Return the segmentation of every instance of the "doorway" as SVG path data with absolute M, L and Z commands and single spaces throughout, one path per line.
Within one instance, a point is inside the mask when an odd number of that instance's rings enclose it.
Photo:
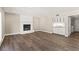
M 79 15 L 71 15 L 73 16 L 69 16 L 70 20 L 69 24 L 70 22 L 70 32 L 69 30 L 70 34 L 70 35 L 75 33 L 79 34 Z

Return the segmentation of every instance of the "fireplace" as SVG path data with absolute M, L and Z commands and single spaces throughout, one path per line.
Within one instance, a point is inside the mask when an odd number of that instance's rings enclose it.
M 29 24 L 23 24 L 23 31 L 27 31 L 31 30 L 31 25 Z
M 21 15 L 20 16 L 20 33 L 23 34 L 30 33 L 34 32 L 33 27 L 33 18 L 31 16 Z

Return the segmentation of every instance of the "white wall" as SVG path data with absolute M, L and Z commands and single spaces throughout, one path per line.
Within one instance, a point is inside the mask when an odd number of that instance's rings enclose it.
M 6 35 L 10 35 L 19 34 L 29 33 L 34 31 L 33 28 L 32 24 L 33 26 L 33 17 L 31 16 L 22 15 L 18 14 L 8 13 L 4 14 L 6 15 L 6 22 L 5 20 L 6 28 Z M 31 30 L 29 31 L 23 31 L 23 24 L 31 24 Z
M 5 13 L 2 9 L 2 33 L 4 39 L 5 33 Z
M 23 33 L 22 29 L 23 30 L 21 27 L 22 27 L 21 24 L 24 23 L 29 23 L 32 19 L 33 21 L 31 22 L 33 25 L 33 30 L 36 31 L 41 31 L 51 33 L 53 33 L 53 27 L 54 19 L 57 17 L 51 16 L 28 16 L 24 15 L 26 16 L 23 15 L 22 17 L 19 15 L 18 14 L 6 13 L 6 34 L 18 34 L 16 33 L 20 34 L 18 33 Z M 34 23 L 32 23 L 32 22 L 33 22 Z M 20 31 L 20 29 L 21 29 L 21 30 Z M 32 30 L 32 32 L 33 32 L 33 31 Z M 26 33 L 27 33 L 27 32 L 26 31 Z
M 33 25 L 34 31 L 40 31 L 40 17 L 38 16 L 33 16 Z
M 53 31 L 53 26 L 52 28 L 53 24 L 52 26 L 53 22 L 52 19 L 53 21 L 53 17 L 51 16 L 37 16 L 39 17 L 35 16 L 33 18 L 34 22 L 33 20 L 34 24 L 33 22 L 34 26 L 34 30 L 36 31 L 40 31 L 52 33 Z
M 79 31 L 79 19 L 75 19 L 75 31 Z
M 1 31 L 1 35 L 0 44 L 1 46 L 1 42 L 2 43 L 5 36 L 5 14 L 3 9 L 1 8 L 0 7 L 1 17 L 0 15 L 1 20 L 0 18 L 1 22 L 1 29 L 0 27 Z
M 69 32 L 68 27 L 68 23 L 69 19 L 68 21 L 68 16 L 75 15 L 75 14 L 79 14 L 79 8 L 73 8 L 75 7 L 69 8 L 62 7 L 64 8 L 61 7 L 57 8 L 58 7 L 54 8 L 52 7 L 48 8 L 50 7 L 44 8 L 46 7 L 41 8 L 43 7 L 37 8 L 31 8 L 33 7 L 29 8 L 24 8 L 26 7 L 22 8 L 18 7 L 20 8 L 15 7 L 17 8 L 11 8 L 7 7 L 9 8 L 4 8 L 7 13 L 11 13 L 20 14 L 21 15 L 22 14 L 28 16 L 34 16 L 34 18 L 32 19 L 38 19 L 35 21 L 36 20 L 32 21 L 34 22 L 34 28 L 35 30 L 39 30 L 47 32 L 53 32 L 52 29 L 53 29 L 52 24 L 52 22 L 53 24 L 52 19 L 55 19 L 53 17 L 56 16 L 56 14 L 62 15 L 63 18 L 64 16 L 66 26 L 65 27 L 65 32 L 66 30 L 65 34 L 68 35 L 68 30 Z M 50 16 L 54 16 L 52 17 Z M 77 10 L 78 10 L 78 11 L 77 12 Z M 39 22 L 39 20 L 40 20 L 40 21 Z M 37 22 L 37 23 L 36 24 L 36 22 Z M 16 32 L 16 31 L 15 30 L 15 32 Z
M 33 26 L 32 30 L 34 30 L 31 32 L 36 31 L 42 31 L 52 33 L 53 31 L 53 26 L 52 28 L 53 24 L 52 26 L 53 22 L 53 17 L 51 16 L 32 16 L 34 17 L 30 16 L 28 16 L 24 15 L 26 16 L 21 16 L 17 14 L 7 13 L 6 14 L 6 23 L 5 21 L 6 25 L 6 34 L 18 34 L 16 33 L 20 34 L 18 33 L 23 33 L 22 29 L 23 30 L 21 27 L 22 27 L 21 24 L 24 23 L 29 23 L 31 21 L 32 21 L 31 24 L 33 24 Z M 30 19 L 29 20 L 29 18 L 30 18 Z
M 40 30 L 46 32 L 52 33 L 53 31 L 53 17 L 51 16 L 41 16 L 40 19 Z
M 20 32 L 20 16 L 16 14 L 11 14 L 7 13 L 5 14 L 6 18 L 6 22 L 5 20 L 6 28 L 6 34 L 15 34 Z
M 2 19 L 1 14 L 1 8 L 0 11 L 0 43 L 2 39 L 2 20 L 1 17 Z

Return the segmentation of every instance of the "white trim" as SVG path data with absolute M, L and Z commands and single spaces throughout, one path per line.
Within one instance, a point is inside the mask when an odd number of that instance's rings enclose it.
M 35 32 L 33 29 L 32 31 L 28 31 L 17 33 L 15 33 L 5 34 L 5 36 L 12 35 L 22 34 L 26 34 Z M 52 33 L 54 32 L 43 31 L 43 32 Z M 39 31 L 40 31 L 40 30 L 39 29 Z
M 19 33 L 8 33 L 10 34 L 5 34 L 5 36 L 12 35 L 21 34 Z
M 34 31 L 33 29 L 32 31 L 28 31 L 17 33 L 15 33 L 5 34 L 5 36 L 12 35 L 23 34 L 33 33 Z
M 33 30 L 29 31 L 24 31 L 19 34 L 26 34 L 36 32 Z
M 34 32 L 38 31 L 42 31 L 40 30 L 34 30 Z
M 54 32 L 44 31 L 42 32 L 52 33 Z
M 0 48 L 2 44 L 5 37 L 5 34 L 1 40 L 0 44 Z
M 68 37 L 70 35 L 65 35 L 65 37 Z

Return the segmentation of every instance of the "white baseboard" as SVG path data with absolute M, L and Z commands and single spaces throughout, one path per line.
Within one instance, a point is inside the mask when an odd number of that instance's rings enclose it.
M 31 31 L 27 31 L 18 33 L 15 33 L 5 34 L 5 36 L 12 35 L 23 34 L 33 33 L 34 31 L 35 30 Z
M 36 30 L 33 32 L 42 31 L 40 30 Z
M 2 39 L 1 38 L 0 46 L 0 48 L 5 37 L 5 33 Z
M 68 37 L 70 35 L 65 35 L 65 37 Z
M 33 29 L 32 31 L 28 31 L 17 33 L 15 33 L 5 34 L 5 36 L 12 35 L 22 34 L 26 34 L 35 32 Z M 44 31 L 42 32 L 52 33 L 54 32 Z M 39 31 L 40 31 L 40 30 L 39 29 Z
M 5 34 L 5 36 L 12 35 L 21 34 L 19 33 L 12 33 L 8 34 Z
M 54 32 L 44 31 L 42 32 L 52 33 Z
M 34 32 L 39 31 L 50 33 L 54 33 L 52 32 L 41 30 L 35 30 L 36 31 Z
M 20 32 L 20 34 L 26 34 L 36 32 L 33 30 L 29 31 Z

